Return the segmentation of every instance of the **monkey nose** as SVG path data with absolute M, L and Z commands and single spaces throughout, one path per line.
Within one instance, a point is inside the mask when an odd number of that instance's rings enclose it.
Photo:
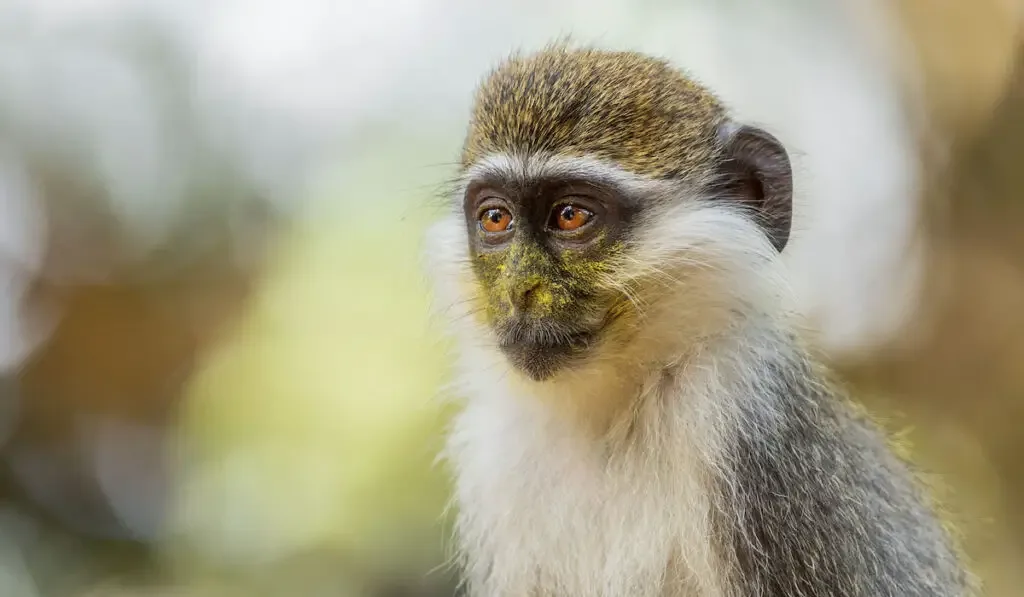
M 511 292 L 510 300 L 515 311 L 524 311 L 530 309 L 534 302 L 537 288 L 541 285 L 538 283 L 528 283 L 520 286 Z

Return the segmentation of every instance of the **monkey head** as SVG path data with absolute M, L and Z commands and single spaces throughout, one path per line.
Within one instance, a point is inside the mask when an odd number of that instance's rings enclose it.
M 751 276 L 763 278 L 789 239 L 792 186 L 788 153 L 773 136 L 757 128 L 734 123 L 715 95 L 664 61 L 636 53 L 569 48 L 560 44 L 531 55 L 510 57 L 489 74 L 478 89 L 461 158 L 460 179 L 446 236 L 462 240 L 446 260 L 459 265 L 460 295 L 478 334 L 486 335 L 517 372 L 538 383 L 622 355 L 638 355 L 638 345 L 667 342 L 681 334 L 707 334 L 715 313 L 754 300 L 749 289 L 736 288 Z

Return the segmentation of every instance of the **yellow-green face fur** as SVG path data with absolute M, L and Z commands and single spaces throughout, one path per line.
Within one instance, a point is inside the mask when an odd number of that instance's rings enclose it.
M 494 70 L 479 88 L 462 157 L 464 168 L 493 152 L 535 153 L 544 152 L 567 156 L 590 157 L 606 160 L 634 173 L 655 178 L 687 177 L 702 174 L 712 163 L 715 129 L 726 115 L 721 104 L 713 94 L 664 61 L 638 53 L 570 49 L 560 45 L 529 56 L 511 58 Z
M 579 307 L 579 302 L 595 295 L 601 291 L 600 279 L 608 270 L 610 261 L 619 251 L 616 245 L 599 241 L 591 251 L 565 250 L 556 258 L 535 244 L 516 240 L 504 251 L 477 254 L 475 267 L 487 296 L 486 313 L 487 322 L 492 325 L 511 315 L 514 309 L 507 297 L 514 293 L 516 285 L 526 285 L 536 288 L 530 310 L 535 317 L 572 317 L 569 311 Z

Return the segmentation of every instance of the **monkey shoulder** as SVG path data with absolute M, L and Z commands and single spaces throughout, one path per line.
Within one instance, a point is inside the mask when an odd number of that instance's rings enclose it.
M 722 485 L 723 525 L 731 529 L 728 550 L 746 585 L 740 594 L 784 595 L 825 594 L 846 597 L 885 595 L 965 597 L 970 594 L 968 575 L 962 567 L 955 544 L 933 509 L 929 497 L 908 463 L 894 453 L 883 430 L 816 372 L 812 362 L 802 358 L 794 362 L 765 364 L 774 373 L 761 387 L 762 399 L 747 404 L 730 456 L 733 479 Z

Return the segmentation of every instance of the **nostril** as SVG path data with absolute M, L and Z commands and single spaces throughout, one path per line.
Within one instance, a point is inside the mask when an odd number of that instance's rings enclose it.
M 535 286 L 529 288 L 524 291 L 522 296 L 521 303 L 523 308 L 528 308 L 532 306 L 536 288 L 538 288 Z
M 523 310 L 527 309 L 533 306 L 537 288 L 538 290 L 539 284 L 533 284 L 525 287 L 518 293 L 513 302 L 516 308 Z

